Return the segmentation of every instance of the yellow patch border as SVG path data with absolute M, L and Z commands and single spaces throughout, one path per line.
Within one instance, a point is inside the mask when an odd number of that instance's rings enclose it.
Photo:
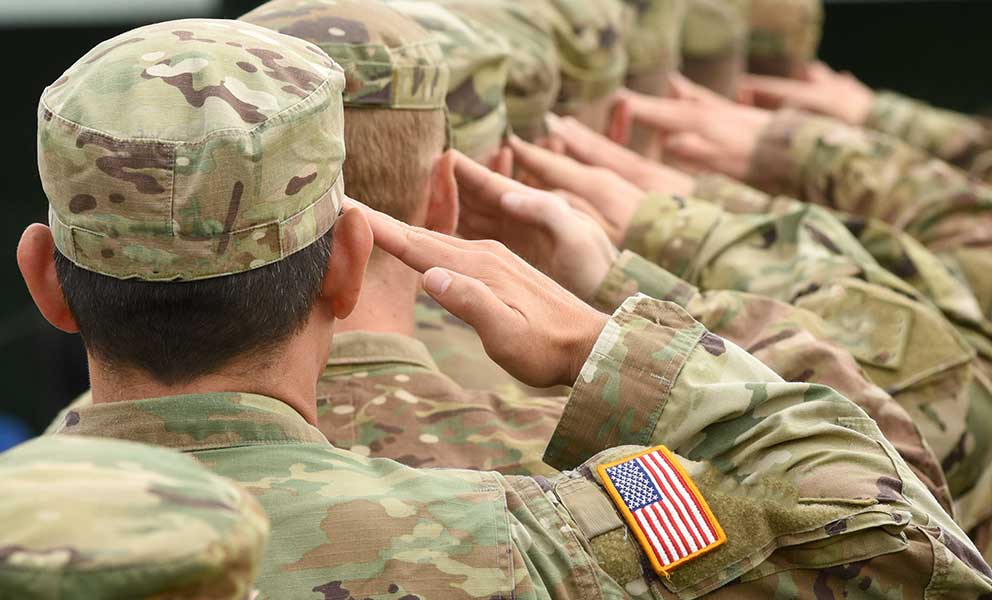
M 642 547 L 656 573 L 669 578 L 672 570 L 717 548 L 726 542 L 726 534 L 692 479 L 669 449 L 663 445 L 659 445 L 616 461 L 598 465 L 597 470 L 603 485 Z M 713 543 L 690 554 L 672 563 L 666 567 L 660 564 L 650 543 L 610 478 L 607 474 L 607 469 L 651 453 L 657 451 L 668 459 L 669 463 L 678 473 L 713 525 L 716 533 L 716 539 Z

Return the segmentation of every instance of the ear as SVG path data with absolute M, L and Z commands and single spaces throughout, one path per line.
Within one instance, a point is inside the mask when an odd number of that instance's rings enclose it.
M 373 237 L 371 228 L 365 215 L 361 210 L 353 208 L 345 211 L 338 219 L 335 225 L 332 241 L 332 250 L 321 291 L 321 301 L 326 302 L 335 318 L 343 319 L 350 315 L 357 303 L 360 296 L 366 268 L 373 246 Z
M 428 212 L 426 217 L 425 228 L 451 236 L 455 231 L 458 222 L 459 204 L 457 184 L 455 176 L 456 153 L 449 149 L 434 161 L 430 181 Z
M 56 328 L 67 333 L 79 333 L 79 328 L 66 302 L 56 274 L 54 259 L 54 242 L 51 230 L 45 225 L 36 223 L 29 226 L 22 234 L 17 250 L 17 261 L 19 269 L 35 304 L 46 320 Z
M 633 119 L 629 99 L 618 95 L 615 99 L 612 108 L 607 132 L 609 139 L 622 146 L 627 146 L 630 140 Z

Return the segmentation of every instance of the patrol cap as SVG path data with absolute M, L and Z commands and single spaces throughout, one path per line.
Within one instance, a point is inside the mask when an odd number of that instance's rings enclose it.
M 509 48 L 507 83 L 505 90 L 505 100 L 509 123 L 514 131 L 525 138 L 532 139 L 546 133 L 545 115 L 552 110 L 558 97 L 561 85 L 560 68 L 550 22 L 547 18 L 547 13 L 527 4 L 506 0 L 438 0 L 439 4 L 458 14 L 483 25 L 502 37 Z
M 336 0 L 332 2 L 317 0 L 271 0 L 238 19 L 311 42 L 343 67 L 346 80 L 343 103 L 346 107 L 389 108 L 413 110 L 444 110 L 449 81 L 449 72 L 436 37 L 409 18 L 375 0 Z
M 734 96 L 737 79 L 746 67 L 748 31 L 747 17 L 744 3 L 738 0 L 688 0 L 682 36 L 682 71 L 691 79 L 724 95 Z
M 160 23 L 135 29 L 96 46 L 43 91 L 38 110 L 38 162 L 43 187 L 50 203 L 49 219 L 58 250 L 77 266 L 109 276 L 156 281 L 204 279 L 236 273 L 273 263 L 312 244 L 332 227 L 343 200 L 342 164 L 344 159 L 341 95 L 345 80 L 339 67 L 314 45 L 240 22 L 196 19 Z
M 686 8 L 686 0 L 624 0 L 624 4 L 630 16 L 630 28 L 626 37 L 626 50 L 628 57 L 628 74 L 634 75 L 662 70 L 673 71 L 679 68 L 681 53 L 681 37 Z
M 256 499 L 233 482 L 213 474 L 185 455 L 162 448 L 115 440 L 58 435 L 39 438 L 0 454 L 0 515 L 4 516 L 0 536 L 0 597 L 24 600 L 57 598 L 87 600 L 110 598 L 180 598 L 246 600 L 259 570 L 269 531 L 268 520 Z
M 452 137 L 451 142 L 453 147 L 471 157 L 480 157 L 485 151 L 496 147 L 507 132 L 507 116 L 505 94 L 510 49 L 504 39 L 485 26 L 465 15 L 459 15 L 436 3 L 422 0 L 385 0 L 386 4 L 400 13 L 411 18 L 437 37 L 444 59 L 448 64 L 450 75 L 446 98 Z
M 567 112 L 607 96 L 621 86 L 627 69 L 627 58 L 624 46 L 625 29 L 627 21 L 621 0 L 514 0 L 543 10 L 552 26 L 556 47 L 558 51 L 562 82 L 556 109 L 560 112 Z
M 822 33 L 823 17 L 822 0 L 751 0 L 749 67 L 752 72 L 782 76 L 794 76 L 800 67 L 815 59 Z

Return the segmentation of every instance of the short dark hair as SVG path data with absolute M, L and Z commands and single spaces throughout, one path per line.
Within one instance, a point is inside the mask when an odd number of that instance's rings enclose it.
M 331 231 L 314 243 L 278 262 L 237 274 L 188 282 L 150 282 L 132 279 L 122 280 L 82 269 L 55 250 L 56 271 L 66 301 L 77 322 L 88 351 L 115 366 L 141 369 L 165 385 L 185 383 L 218 370 L 238 357 L 261 356 L 304 327 L 322 285 L 331 251 Z

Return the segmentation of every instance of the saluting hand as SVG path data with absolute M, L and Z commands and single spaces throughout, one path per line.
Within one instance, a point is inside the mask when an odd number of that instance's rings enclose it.
M 357 208 L 365 212 L 372 228 L 376 246 L 423 274 L 423 286 L 426 292 L 452 314 L 466 322 L 477 331 L 489 356 L 509 373 L 524 383 L 538 387 L 573 384 L 608 319 L 518 257 L 499 242 L 463 240 L 409 225 L 349 200 L 345 205 L 350 209 Z

